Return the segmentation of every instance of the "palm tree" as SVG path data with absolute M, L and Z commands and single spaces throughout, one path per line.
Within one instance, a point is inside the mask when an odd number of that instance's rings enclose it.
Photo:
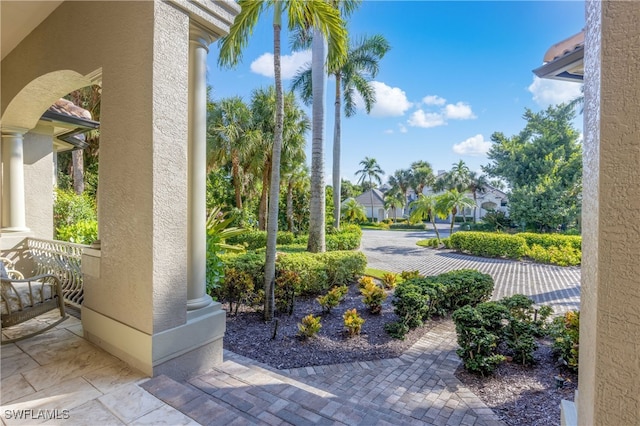
M 476 222 L 477 212 L 477 193 L 484 193 L 489 183 L 485 175 L 480 175 L 476 172 L 470 172 L 468 177 L 468 181 L 467 190 L 472 193 L 474 202 L 474 214 L 473 219 L 474 223 Z
M 459 162 L 452 165 L 452 169 L 448 175 L 449 183 L 450 187 L 458 190 L 458 192 L 464 192 L 467 188 L 469 180 L 470 171 L 469 167 L 465 164 L 463 160 L 459 160 Z
M 211 104 L 207 119 L 208 123 L 207 128 L 207 173 L 216 165 L 220 166 L 230 162 L 232 182 L 234 188 L 236 208 L 242 210 L 242 196 L 244 188 L 241 175 L 241 165 L 245 160 L 246 155 L 251 149 L 251 145 L 257 135 L 255 131 L 251 131 L 251 112 L 249 108 L 240 97 L 230 97 Z
M 388 182 L 392 189 L 402 194 L 403 198 L 403 207 L 407 202 L 407 192 L 411 185 L 413 175 L 411 169 L 401 169 L 395 171 L 394 174 L 389 177 Z
M 291 1 L 273 0 L 260 1 L 250 0 L 237 0 L 241 10 L 230 27 L 229 34 L 220 39 L 220 53 L 218 62 L 222 66 L 236 66 L 240 61 L 244 50 L 261 14 L 270 7 L 274 9 L 273 27 L 274 31 L 274 66 L 276 101 L 275 128 L 272 152 L 272 164 L 275 171 L 271 176 L 269 195 L 269 206 L 265 268 L 265 320 L 272 320 L 275 309 L 274 290 L 275 280 L 276 242 L 277 237 L 280 182 L 280 165 L 283 137 L 284 107 L 281 72 L 281 48 L 280 37 L 283 13 L 287 11 L 289 31 L 304 26 L 316 28 L 329 40 L 329 60 L 346 56 L 346 31 L 339 12 L 329 4 L 321 1 L 289 0 Z
M 411 165 L 412 175 L 412 185 L 417 194 L 421 194 L 425 186 L 429 186 L 433 185 L 434 179 L 432 166 L 428 162 L 420 160 L 412 163 Z
M 412 211 L 410 218 L 411 221 L 421 221 L 427 218 L 429 218 L 437 237 L 438 243 L 440 240 L 440 235 L 435 222 L 435 217 L 440 215 L 437 209 L 439 196 L 433 194 L 429 195 L 419 194 L 417 199 L 411 203 Z
M 359 93 L 364 102 L 365 109 L 369 114 L 375 102 L 375 92 L 371 82 L 376 76 L 379 70 L 379 61 L 391 47 L 382 35 L 376 35 L 369 38 L 363 38 L 355 44 L 351 44 L 346 60 L 340 67 L 329 67 L 329 72 L 335 77 L 336 83 L 334 105 L 334 128 L 333 151 L 332 185 L 334 189 L 334 194 L 340 194 L 341 182 L 340 174 L 341 140 L 341 107 L 344 100 L 344 113 L 346 117 L 352 117 L 356 112 L 355 94 Z M 306 69 L 299 72 L 294 79 L 292 87 L 300 92 L 304 102 L 309 102 L 312 96 L 310 84 L 311 69 Z M 334 227 L 339 228 L 340 197 L 334 196 Z
M 308 190 L 309 184 L 309 172 L 307 166 L 304 164 L 299 164 L 294 168 L 283 172 L 287 183 L 286 190 L 286 216 L 288 231 L 293 232 L 297 231 L 294 221 L 293 200 L 294 191 Z
M 368 180 L 370 186 L 371 208 L 372 212 L 371 219 L 372 222 L 374 220 L 373 201 L 373 181 L 375 181 L 379 184 L 381 184 L 381 178 L 384 174 L 384 172 L 374 158 L 364 157 L 366 158 L 359 163 L 363 168 L 355 172 L 355 176 L 360 176 L 358 183 L 361 184 Z
M 365 212 L 365 208 L 354 199 L 350 198 L 351 199 L 346 200 L 342 208 L 342 218 L 350 223 L 354 223 L 359 221 L 368 220 Z
M 393 209 L 394 215 L 394 223 L 397 219 L 397 209 L 404 206 L 406 202 L 406 199 L 401 191 L 392 190 L 385 194 L 384 201 L 384 209 Z
M 436 209 L 440 217 L 445 218 L 449 215 L 451 215 L 450 235 L 452 235 L 455 221 L 455 217 L 458 211 L 465 208 L 472 208 L 474 205 L 474 200 L 468 197 L 463 193 L 459 192 L 456 188 L 454 188 L 439 196 Z

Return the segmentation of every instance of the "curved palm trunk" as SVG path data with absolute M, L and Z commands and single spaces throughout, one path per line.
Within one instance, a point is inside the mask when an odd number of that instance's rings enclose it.
M 451 212 L 451 216 L 450 233 L 449 237 L 450 236 L 453 234 L 453 230 L 455 221 L 455 217 L 457 213 L 457 207 L 454 207 Z
M 242 190 L 242 185 L 240 177 L 239 168 L 239 158 L 237 150 L 232 150 L 232 179 L 234 188 L 235 196 L 236 207 L 241 210 L 242 208 L 242 196 L 241 198 Z
M 312 44 L 312 154 L 311 177 L 310 216 L 308 245 L 307 250 L 311 252 L 325 252 L 325 207 L 324 170 L 324 142 L 323 138 L 324 122 L 324 110 L 325 102 L 324 95 L 325 73 L 324 69 L 325 57 L 324 37 L 318 29 L 314 29 Z
M 271 162 L 272 170 L 270 184 L 267 231 L 267 243 L 265 261 L 265 293 L 264 316 L 266 321 L 272 321 L 275 310 L 275 297 L 274 292 L 275 280 L 276 247 L 278 224 L 278 216 L 280 181 L 280 164 L 283 136 L 284 105 L 281 76 L 280 37 L 281 30 L 282 2 L 277 0 L 274 10 L 274 66 L 276 97 L 276 118 Z
M 429 212 L 430 220 L 435 231 L 438 242 L 440 242 L 441 239 L 440 236 L 438 229 L 436 225 L 435 216 L 436 215 L 431 212 Z
M 335 73 L 335 80 L 336 88 L 335 93 L 334 126 L 333 155 L 333 167 L 332 172 L 333 182 L 333 189 L 334 193 L 333 197 L 334 207 L 334 227 L 339 230 L 340 226 L 341 189 L 340 165 L 341 149 L 341 73 Z

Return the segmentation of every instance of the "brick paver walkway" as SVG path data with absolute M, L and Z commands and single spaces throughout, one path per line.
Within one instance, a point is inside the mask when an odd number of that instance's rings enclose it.
M 383 360 L 279 370 L 227 351 L 224 355 L 225 362 L 216 368 L 185 383 L 178 383 L 163 375 L 150 380 L 142 386 L 157 397 L 199 423 L 217 425 L 225 424 L 308 425 L 320 424 L 379 425 L 503 425 L 500 419 L 453 375 L 460 362 L 455 352 L 457 346 L 455 331 L 451 321 L 442 321 L 399 358 Z M 370 267 L 394 271 L 415 270 L 430 275 L 461 268 L 475 268 L 492 275 L 496 283 L 493 298 L 519 293 L 530 295 L 538 302 L 551 304 L 557 312 L 578 308 L 580 268 L 565 268 L 501 260 L 492 260 L 415 247 L 415 241 L 426 238 L 426 233 L 365 231 L 362 250 L 367 255 Z

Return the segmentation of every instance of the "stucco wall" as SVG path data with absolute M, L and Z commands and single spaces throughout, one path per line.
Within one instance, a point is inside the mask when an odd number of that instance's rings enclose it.
M 163 2 L 118 2 L 116 8 L 112 2 L 64 2 L 11 53 L 2 62 L 2 102 L 3 112 L 10 100 L 30 82 L 45 74 L 60 70 L 71 70 L 79 75 L 88 75 L 102 68 L 102 83 L 99 222 L 102 245 L 100 277 L 87 277 L 85 288 L 85 305 L 96 312 L 150 334 L 184 323 L 186 319 L 186 189 L 187 88 L 188 17 Z M 71 89 L 61 84 L 51 88 L 51 103 Z M 183 33 L 174 32 L 178 25 Z
M 585 116 L 583 218 L 583 252 L 582 273 L 578 423 L 605 425 L 637 424 L 640 414 L 640 290 L 637 280 L 640 275 L 637 243 L 640 237 L 640 229 L 627 219 L 624 211 L 640 209 L 640 102 L 640 40 L 637 23 L 640 19 L 640 9 L 635 2 L 587 1 L 587 28 L 585 42 Z
M 26 133 L 24 137 L 24 177 L 29 186 L 25 193 L 25 215 L 26 225 L 36 238 L 53 239 L 53 178 L 53 146 L 51 134 Z

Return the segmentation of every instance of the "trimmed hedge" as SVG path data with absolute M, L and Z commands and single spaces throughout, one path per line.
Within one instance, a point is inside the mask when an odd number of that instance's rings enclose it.
M 362 234 L 360 227 L 356 225 L 347 225 L 338 231 L 328 232 L 326 235 L 326 248 L 329 251 L 344 250 L 354 250 L 359 248 Z M 249 251 L 262 249 L 266 247 L 267 241 L 267 232 L 253 230 L 228 239 L 227 243 L 235 245 L 236 244 L 244 246 Z M 308 241 L 308 235 L 301 235 L 297 237 L 291 232 L 285 231 L 279 231 L 277 237 L 277 245 L 286 245 L 299 244 L 306 245 Z
M 276 271 L 293 271 L 299 274 L 301 279 L 300 293 L 307 295 L 317 295 L 336 285 L 342 285 L 356 280 L 358 276 L 363 275 L 366 265 L 366 257 L 362 252 L 348 251 L 336 251 L 325 253 L 279 253 L 277 258 Z M 265 253 L 248 252 L 243 254 L 226 254 L 221 256 L 226 268 L 234 268 L 239 271 L 245 272 L 251 276 L 257 289 L 264 288 L 264 271 Z
M 451 247 L 460 251 L 466 253 L 488 257 L 503 257 L 519 259 L 526 255 L 528 248 L 527 243 L 525 239 L 516 235 L 500 234 L 484 232 L 459 232 L 452 235 L 450 238 Z
M 538 245 L 547 249 L 551 247 L 563 247 L 568 245 L 577 250 L 581 250 L 581 244 L 582 240 L 581 236 L 577 236 L 557 234 L 547 234 L 525 233 L 518 233 L 516 235 L 525 239 L 529 247 L 533 247 L 533 245 Z
M 474 306 L 489 299 L 494 287 L 494 282 L 491 276 L 472 269 L 464 269 L 444 273 L 437 276 L 433 276 L 410 279 L 399 284 L 395 290 L 393 303 L 395 314 L 400 318 L 397 323 L 386 324 L 385 329 L 394 337 L 403 338 L 408 330 L 419 326 L 426 320 L 435 315 L 443 316 L 463 306 L 468 305 Z
M 389 226 L 390 229 L 399 229 L 420 230 L 425 230 L 428 226 L 424 223 L 415 224 L 403 223 L 394 223 Z
M 254 250 L 265 247 L 267 243 L 267 232 L 263 231 L 253 230 L 227 239 L 228 244 L 244 246 L 246 250 Z M 277 244 L 285 245 L 294 243 L 296 239 L 295 236 L 292 232 L 283 231 L 279 231 L 277 235 Z

